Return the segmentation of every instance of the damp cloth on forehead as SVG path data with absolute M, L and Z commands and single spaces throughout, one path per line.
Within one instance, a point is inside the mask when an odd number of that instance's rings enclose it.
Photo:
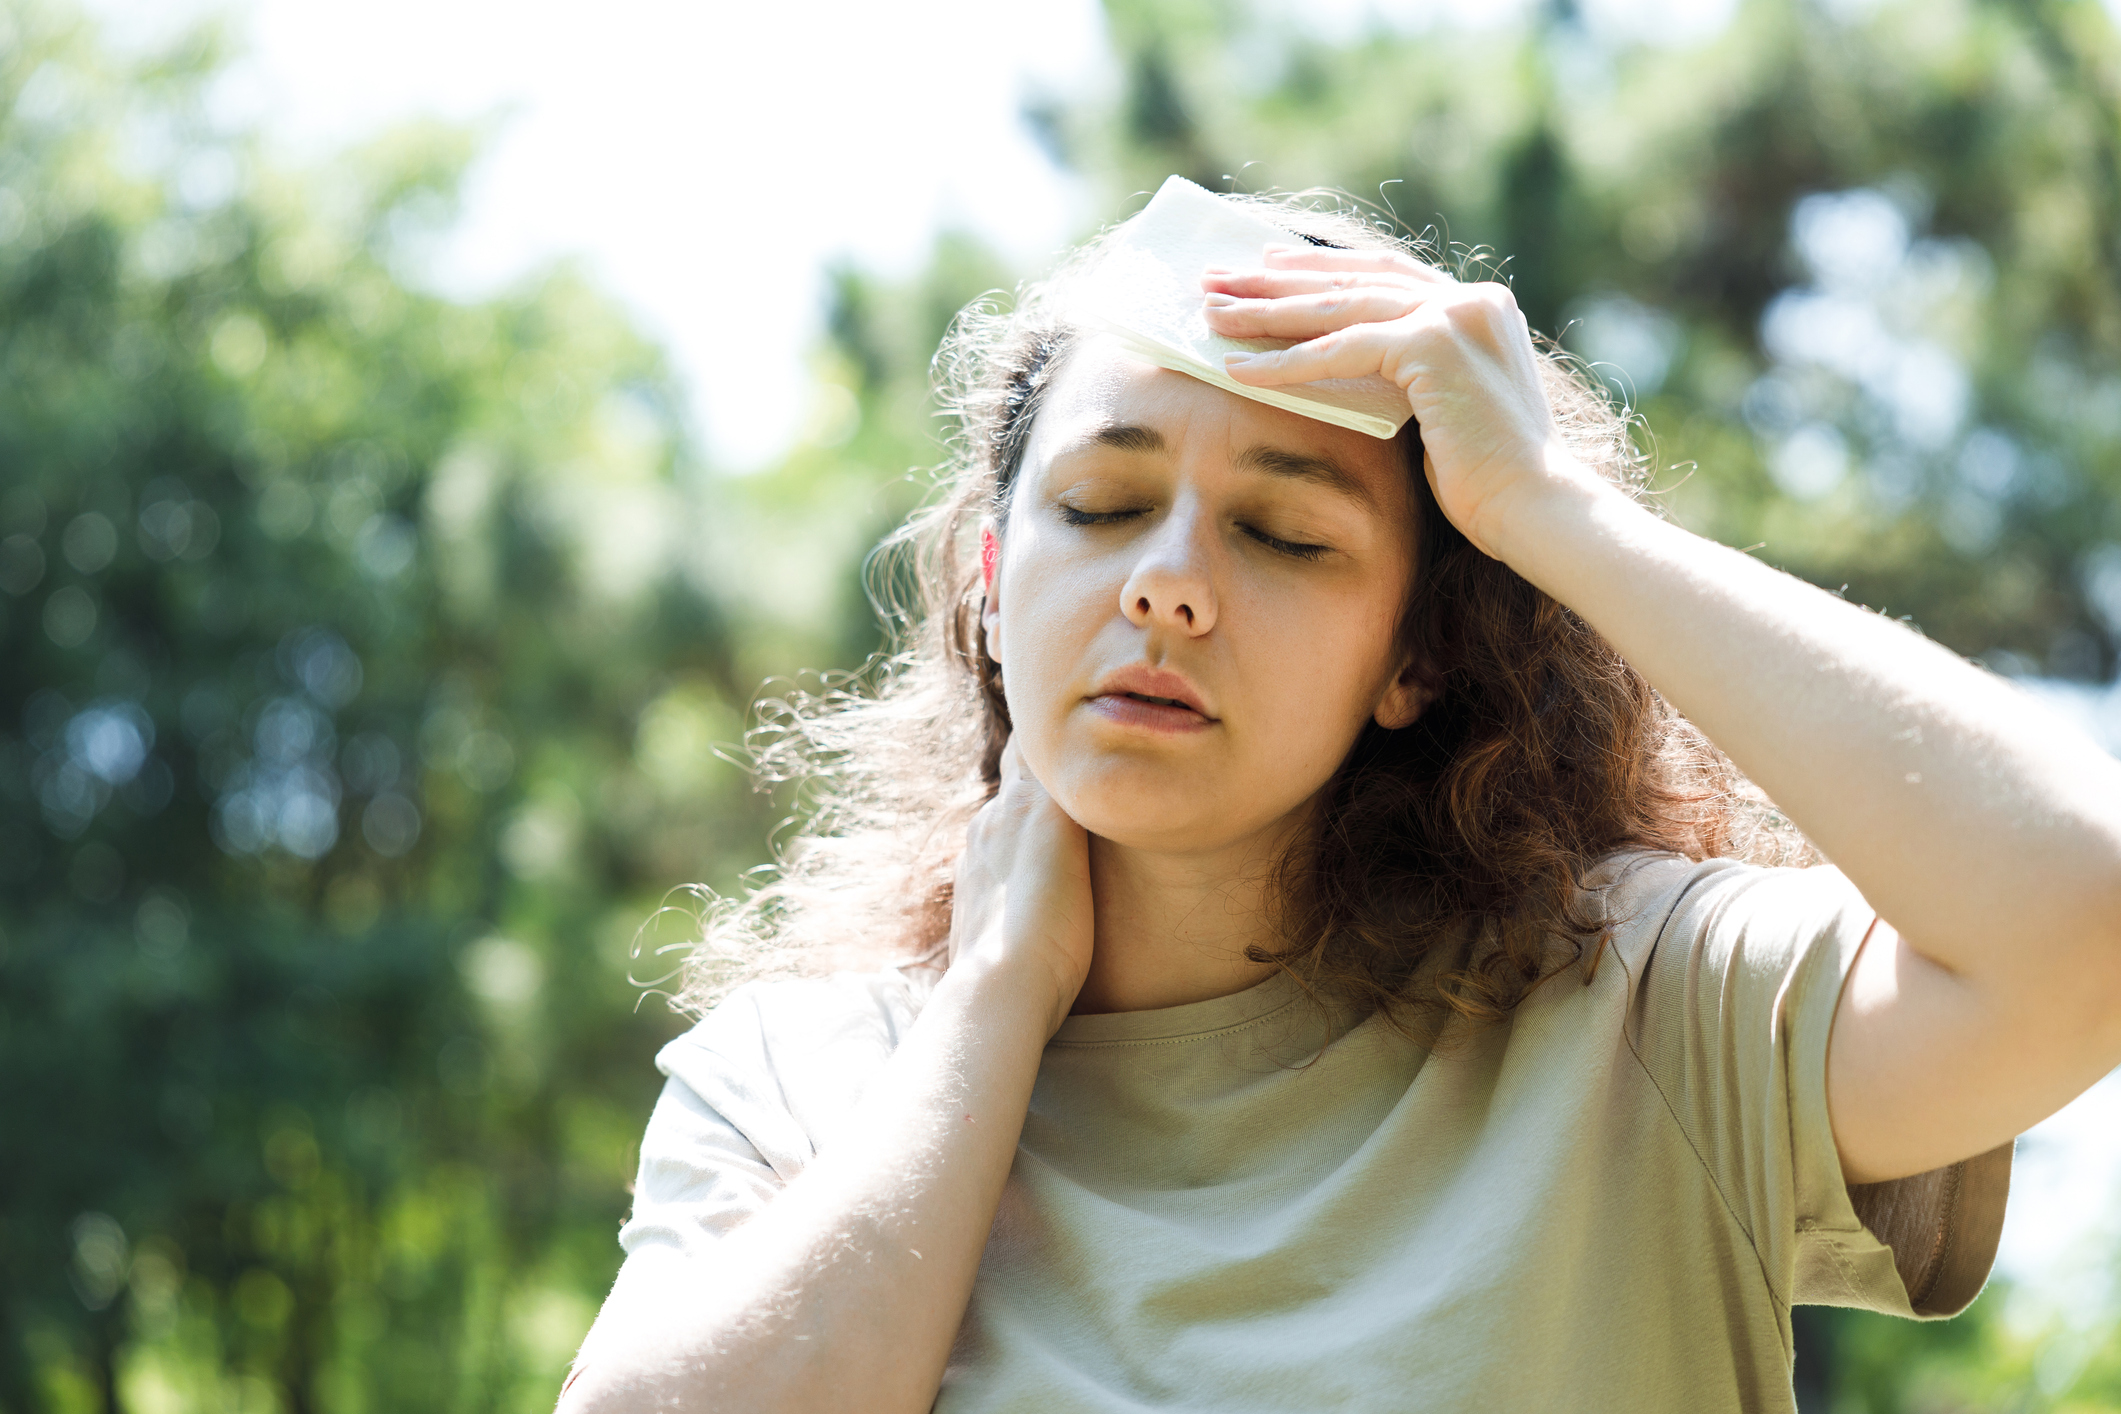
M 1201 278 L 1205 267 L 1256 268 L 1263 264 L 1265 244 L 1301 244 L 1301 239 L 1240 205 L 1175 175 L 1167 179 L 1145 209 L 1113 231 L 1082 292 L 1076 312 L 1083 322 L 1115 335 L 1138 356 L 1250 399 L 1380 438 L 1392 438 L 1412 414 L 1406 393 L 1380 374 L 1358 379 L 1330 379 L 1271 388 L 1241 384 L 1224 373 L 1224 354 L 1286 349 L 1298 341 L 1275 339 L 1237 340 L 1211 332 L 1204 317 Z

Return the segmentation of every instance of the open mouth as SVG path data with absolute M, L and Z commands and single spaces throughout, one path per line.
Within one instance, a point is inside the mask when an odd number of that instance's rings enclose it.
M 1109 721 L 1121 726 L 1158 733 L 1190 733 L 1208 729 L 1216 722 L 1191 703 L 1182 699 L 1142 692 L 1119 690 L 1101 694 L 1091 700 L 1092 708 Z
M 1218 720 L 1209 710 L 1204 697 L 1182 672 L 1144 664 L 1132 664 L 1103 674 L 1091 692 L 1092 699 L 1102 705 L 1097 710 L 1115 722 L 1160 732 L 1192 732 L 1211 726 Z

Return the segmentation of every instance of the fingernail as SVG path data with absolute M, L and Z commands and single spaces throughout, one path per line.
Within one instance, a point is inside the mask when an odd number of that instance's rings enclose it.
M 1233 352 L 1225 355 L 1224 359 L 1226 368 L 1238 367 L 1254 362 L 1259 356 L 1246 353 Z
M 1236 297 L 1221 292 L 1211 292 L 1204 297 L 1204 303 L 1209 307 L 1218 308 L 1233 305 L 1239 302 Z
M 1204 268 L 1204 274 L 1214 276 L 1224 276 L 1233 273 L 1231 268 L 1218 265 L 1210 265 Z

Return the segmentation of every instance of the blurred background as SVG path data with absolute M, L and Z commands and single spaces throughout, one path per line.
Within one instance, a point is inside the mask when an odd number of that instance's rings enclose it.
M 926 398 L 927 359 L 956 308 L 1031 273 L 1177 171 L 1221 190 L 1334 186 L 1458 247 L 1491 252 L 1533 319 L 1596 365 L 1635 409 L 1679 521 L 1917 625 L 2121 744 L 2121 0 L 1550 0 L 1513 4 L 1162 0 L 770 6 L 269 0 L 218 11 L 187 0 L 0 1 L 0 1411 L 543 1410 L 610 1277 L 657 1045 L 686 1026 L 656 991 L 691 929 L 675 885 L 736 886 L 786 812 L 726 758 L 766 680 L 860 665 L 879 641 L 860 581 L 863 552 L 923 496 L 940 429 Z M 2001 1275 L 1966 1318 L 1936 1326 L 1801 1308 L 1799 1387 L 1809 1412 L 2121 1409 L 2121 1101 L 2110 1082 L 2023 1141 Z

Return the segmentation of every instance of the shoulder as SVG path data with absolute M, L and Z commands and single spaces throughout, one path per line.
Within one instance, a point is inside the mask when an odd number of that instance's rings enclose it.
M 748 983 L 733 990 L 686 1032 L 668 1044 L 658 1056 L 657 1067 L 669 1075 L 693 1053 L 703 1051 L 741 1059 L 761 1053 L 788 1054 L 852 1044 L 875 1044 L 890 1050 L 917 1013 L 926 988 L 899 968 L 878 971 Z
M 664 1046 L 656 1058 L 657 1069 L 743 1130 L 778 1171 L 802 1166 L 823 1136 L 843 1122 L 917 1015 L 927 987 L 916 977 L 894 967 L 877 972 L 751 983 L 734 990 L 689 1030 Z
M 1678 950 L 1703 954 L 1727 965 L 1743 954 L 1757 964 L 1783 970 L 1818 941 L 1853 933 L 1859 939 L 1873 917 L 1861 894 L 1839 870 L 1825 864 L 1802 868 L 1757 866 L 1725 857 L 1695 861 L 1677 854 L 1629 851 L 1602 859 L 1585 882 L 1599 898 L 1601 915 L 1610 930 L 1607 944 L 1636 973 L 1657 955 Z

